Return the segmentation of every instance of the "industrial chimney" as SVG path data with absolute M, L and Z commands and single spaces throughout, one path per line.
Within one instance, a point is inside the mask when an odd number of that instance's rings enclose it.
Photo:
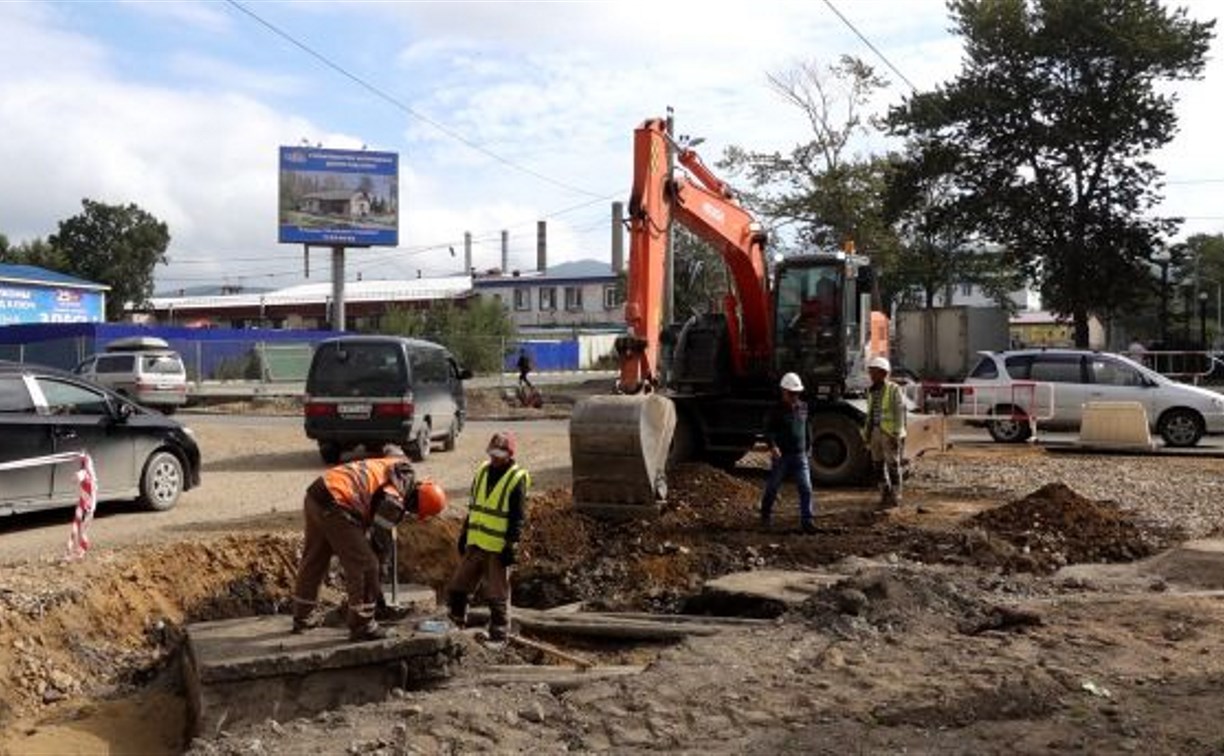
M 547 225 L 545 220 L 539 220 L 537 223 L 537 269 L 542 274 L 546 273 L 547 265 Z
M 624 267 L 624 236 L 623 213 L 623 202 L 612 202 L 611 257 L 612 273 L 620 273 Z
M 509 269 L 508 230 L 501 230 L 501 271 L 504 276 L 507 273 Z

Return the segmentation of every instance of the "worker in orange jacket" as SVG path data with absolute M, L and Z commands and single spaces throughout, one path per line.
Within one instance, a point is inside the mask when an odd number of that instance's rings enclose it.
M 305 542 L 294 590 L 293 633 L 300 633 L 317 626 L 320 621 L 315 612 L 319 588 L 326 575 L 332 554 L 338 557 L 343 571 L 348 605 L 347 622 L 353 642 L 387 638 L 387 631 L 377 623 L 374 614 L 381 596 L 380 555 L 389 553 L 396 525 L 409 513 L 415 513 L 419 521 L 435 516 L 445 508 L 447 498 L 441 487 L 429 480 L 417 480 L 411 465 L 397 446 L 387 446 L 380 457 L 357 460 L 330 468 L 308 487 L 304 500 Z

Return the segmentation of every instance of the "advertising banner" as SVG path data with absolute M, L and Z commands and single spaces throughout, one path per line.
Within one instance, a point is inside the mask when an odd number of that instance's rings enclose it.
M 103 296 L 101 292 L 61 288 L 0 284 L 0 325 L 31 323 L 76 323 L 104 321 Z
M 398 153 L 298 147 L 281 147 L 279 169 L 278 238 L 281 243 L 354 246 L 396 246 L 398 242 Z

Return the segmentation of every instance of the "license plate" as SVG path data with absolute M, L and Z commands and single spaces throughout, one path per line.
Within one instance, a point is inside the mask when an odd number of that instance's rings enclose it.
M 341 416 L 348 417 L 360 417 L 362 418 L 369 417 L 371 412 L 371 404 L 339 404 L 337 410 Z

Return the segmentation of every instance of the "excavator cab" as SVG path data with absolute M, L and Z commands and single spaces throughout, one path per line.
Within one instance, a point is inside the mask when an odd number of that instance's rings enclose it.
M 776 373 L 797 372 L 815 396 L 835 398 L 841 394 L 852 364 L 852 355 L 858 348 L 860 322 L 857 268 L 843 255 L 821 254 L 786 258 L 777 265 L 774 285 L 775 307 L 775 369 Z

